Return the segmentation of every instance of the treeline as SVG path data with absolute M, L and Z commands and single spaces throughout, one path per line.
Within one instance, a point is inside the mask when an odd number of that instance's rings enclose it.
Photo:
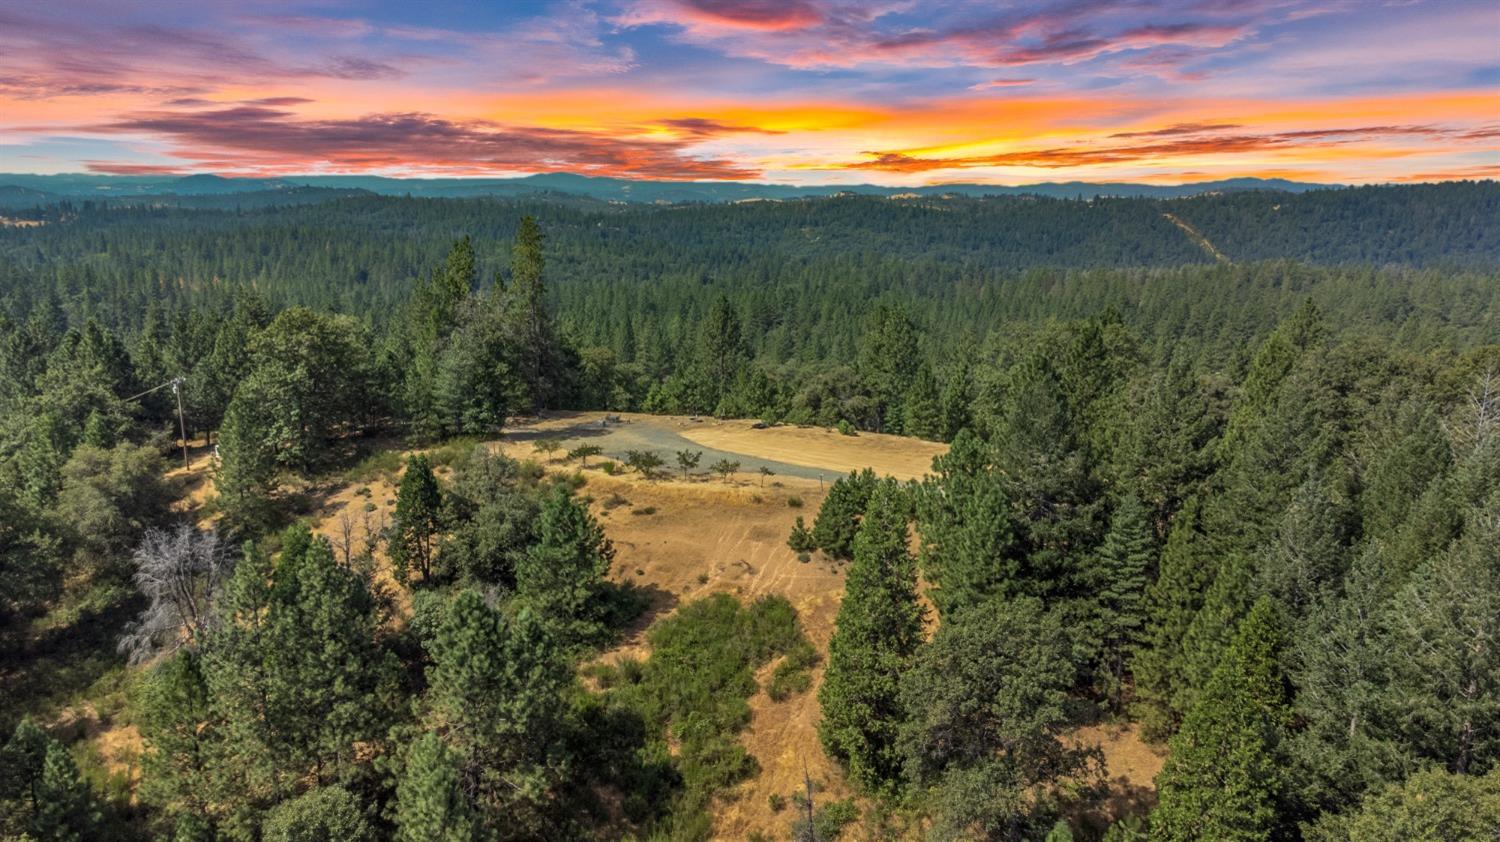
M 623 206 L 568 199 L 470 200 L 363 197 L 306 205 L 216 211 L 164 208 L 57 207 L 40 227 L 0 228 L 0 291 L 13 318 L 31 310 L 31 302 L 53 294 L 74 319 L 92 311 L 121 329 L 139 329 L 148 303 L 172 309 L 190 305 L 224 306 L 245 286 L 254 286 L 276 309 L 299 304 L 383 322 L 452 241 L 467 233 L 477 242 L 482 281 L 507 268 L 509 243 L 522 216 L 537 216 L 550 234 L 549 256 L 557 289 L 588 281 L 628 286 L 691 282 L 728 292 L 750 285 L 850 284 L 926 295 L 952 286 L 1003 283 L 1030 269 L 1116 269 L 1208 265 L 1215 260 L 1162 215 L 1167 212 L 1193 225 L 1237 264 L 1278 259 L 1325 265 L 1494 268 L 1500 261 L 1500 243 L 1493 222 L 1500 214 L 1500 185 L 1480 182 L 1286 193 L 1250 192 L 1164 201 L 1133 199 L 1078 201 L 1022 197 L 893 201 L 861 197 L 722 205 Z
M 1311 304 L 1301 307 L 1260 344 L 1241 374 L 1203 369 L 1184 357 L 1147 365 L 1135 336 L 1108 318 L 1065 324 L 1011 344 L 976 397 L 971 422 L 925 481 L 904 486 L 855 473 L 835 484 L 811 528 L 793 529 L 792 549 L 852 559 L 821 696 L 823 746 L 862 788 L 955 838 L 1036 839 L 1076 809 L 1100 774 L 1099 757 L 1063 738 L 1071 726 L 1124 715 L 1169 748 L 1154 810 L 1107 828 L 1107 840 L 1426 839 L 1440 825 L 1446 838 L 1486 838 L 1500 828 L 1493 810 L 1500 785 L 1500 524 L 1500 345 L 1434 357 L 1344 336 Z M 918 572 L 941 622 L 927 640 Z M 913 523 L 921 552 L 910 554 Z

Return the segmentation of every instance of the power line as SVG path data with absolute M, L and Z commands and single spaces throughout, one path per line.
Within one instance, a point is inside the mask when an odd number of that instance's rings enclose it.
M 184 468 L 190 471 L 190 463 L 185 423 L 185 415 L 182 402 L 181 385 L 184 381 L 182 377 L 175 377 L 170 380 L 135 395 L 122 399 L 122 403 L 136 400 L 170 386 L 176 399 L 181 437 Z

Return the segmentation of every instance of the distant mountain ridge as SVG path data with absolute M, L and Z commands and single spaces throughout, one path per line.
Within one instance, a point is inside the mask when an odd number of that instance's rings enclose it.
M 270 178 L 228 177 L 210 174 L 147 176 L 0 174 L 0 206 L 23 207 L 65 200 L 107 199 L 112 201 L 160 197 L 260 195 L 320 188 L 330 190 L 329 198 L 358 192 L 385 195 L 443 198 L 506 197 L 558 193 L 604 201 L 637 203 L 722 202 L 795 199 L 850 194 L 881 196 L 939 196 L 947 194 L 968 196 L 1035 195 L 1057 198 L 1136 197 L 1160 199 L 1252 190 L 1292 192 L 1337 188 L 1344 185 L 1309 183 L 1278 179 L 1239 178 L 1177 185 L 1156 185 L 1127 183 L 1051 182 L 1014 186 L 974 183 L 958 183 L 910 187 L 871 185 L 795 185 L 749 182 L 713 181 L 684 182 L 639 180 L 560 173 L 548 173 L 509 178 L 395 178 L 357 175 L 293 176 Z M 304 192 L 301 201 L 313 198 Z

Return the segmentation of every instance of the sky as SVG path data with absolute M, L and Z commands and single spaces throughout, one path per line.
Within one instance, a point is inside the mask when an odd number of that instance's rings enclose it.
M 672 180 L 722 179 L 799 183 L 1027 183 L 1076 180 L 1181 183 L 1249 175 L 1346 184 L 1500 177 L 1500 2 L 1485 0 L 1178 0 L 995 2 L 892 0 L 519 0 L 476 3 L 415 0 L 392 2 L 6 0 L 0 3 L 0 171 L 41 173 L 282 175 L 350 173 L 416 177 L 501 176 L 551 172 Z

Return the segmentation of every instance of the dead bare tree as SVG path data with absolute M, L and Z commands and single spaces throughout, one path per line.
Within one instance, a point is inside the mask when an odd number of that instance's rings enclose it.
M 341 511 L 337 526 L 337 531 L 331 540 L 332 545 L 342 558 L 342 563 L 345 568 L 351 568 L 354 554 L 354 538 L 355 522 L 348 509 L 346 508 Z
M 1454 443 L 1461 451 L 1470 452 L 1476 450 L 1500 430 L 1500 378 L 1493 369 L 1488 369 L 1478 375 L 1465 393 L 1465 399 L 1453 421 L 1445 425 L 1446 431 Z
M 162 652 L 169 652 L 185 645 L 196 645 L 214 622 L 214 602 L 221 588 L 233 571 L 234 558 L 215 530 L 200 531 L 185 523 L 169 530 L 149 528 L 132 556 L 135 584 L 150 601 L 137 622 L 129 624 L 119 643 L 119 651 L 128 654 L 132 663 L 140 663 Z
M 804 759 L 804 783 L 805 789 L 800 806 L 804 812 L 804 816 L 797 821 L 793 829 L 793 842 L 822 842 L 817 830 L 815 819 L 814 787 Z

